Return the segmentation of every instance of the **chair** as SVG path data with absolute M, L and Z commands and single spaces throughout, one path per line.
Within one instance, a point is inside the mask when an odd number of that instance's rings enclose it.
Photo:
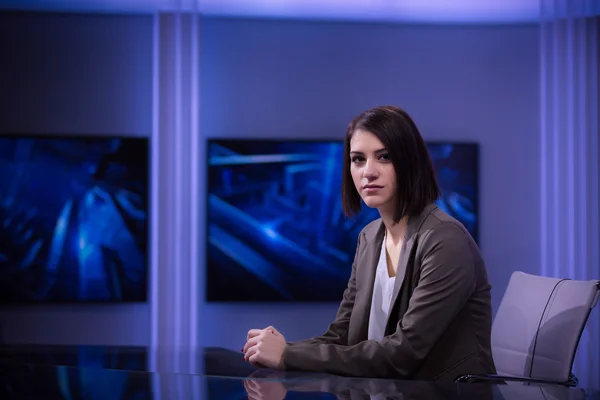
M 543 384 L 558 384 L 570 387 L 577 386 L 578 380 L 572 373 L 572 367 L 578 343 L 591 311 L 597 303 L 600 296 L 600 281 L 583 281 L 536 276 L 517 271 L 512 275 L 493 323 L 491 343 L 493 356 L 498 375 L 464 375 L 457 378 L 455 382 L 490 381 L 516 381 Z

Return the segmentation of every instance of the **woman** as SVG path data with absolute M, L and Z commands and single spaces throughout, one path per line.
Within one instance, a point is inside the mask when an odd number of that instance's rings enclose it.
M 297 342 L 286 343 L 284 336 L 273 327 L 250 330 L 243 350 L 245 359 L 257 366 L 279 369 L 323 372 L 340 375 L 361 377 L 452 381 L 461 374 L 495 373 L 490 344 L 491 326 L 491 297 L 485 264 L 474 241 L 463 225 L 434 205 L 440 193 L 427 147 L 412 119 L 401 109 L 389 105 L 366 110 L 351 122 L 345 140 L 342 198 L 345 213 L 350 217 L 360 210 L 361 200 L 369 207 L 377 208 L 381 217 L 367 225 L 359 235 L 355 257 L 350 278 L 334 322 L 322 336 Z

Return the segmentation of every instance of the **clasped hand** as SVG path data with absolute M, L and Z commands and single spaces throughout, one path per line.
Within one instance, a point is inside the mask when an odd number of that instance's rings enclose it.
M 284 336 L 271 326 L 264 329 L 252 329 L 248 332 L 247 341 L 242 350 L 244 354 L 244 359 L 257 367 L 276 369 L 283 369 L 283 355 L 286 345 Z

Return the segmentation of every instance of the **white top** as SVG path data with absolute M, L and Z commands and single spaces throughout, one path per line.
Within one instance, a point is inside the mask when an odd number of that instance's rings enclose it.
M 383 339 L 385 334 L 385 329 L 389 314 L 394 289 L 395 277 L 390 277 L 388 271 L 386 245 L 385 247 L 386 239 L 384 236 L 374 282 L 372 302 L 371 306 L 368 331 L 368 340 L 372 340 L 379 341 Z M 401 281 L 404 276 L 403 271 L 397 271 L 396 275 Z

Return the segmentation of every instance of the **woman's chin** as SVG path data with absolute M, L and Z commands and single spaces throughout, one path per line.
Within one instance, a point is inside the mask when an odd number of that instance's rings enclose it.
M 363 199 L 364 204 L 368 207 L 370 208 L 374 208 L 378 209 L 379 208 L 385 204 L 385 202 L 380 199 L 379 199 L 371 197 L 369 198 Z

